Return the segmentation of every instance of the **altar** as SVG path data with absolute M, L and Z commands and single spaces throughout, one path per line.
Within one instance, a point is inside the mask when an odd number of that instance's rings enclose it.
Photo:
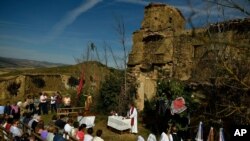
M 126 130 L 129 130 L 131 127 L 131 119 L 127 119 L 121 116 L 110 116 L 109 115 L 108 120 L 107 126 L 112 128 L 115 129 L 121 133 L 122 132 Z

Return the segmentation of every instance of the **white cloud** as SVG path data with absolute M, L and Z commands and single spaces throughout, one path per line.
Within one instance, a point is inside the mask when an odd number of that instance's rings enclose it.
M 85 1 L 78 7 L 77 7 L 71 11 L 67 13 L 65 17 L 58 22 L 53 28 L 52 30 L 49 38 L 50 40 L 55 38 L 61 34 L 65 29 L 65 28 L 73 23 L 79 16 L 92 8 L 99 3 L 103 1 L 101 0 L 87 0 L 85 3 Z

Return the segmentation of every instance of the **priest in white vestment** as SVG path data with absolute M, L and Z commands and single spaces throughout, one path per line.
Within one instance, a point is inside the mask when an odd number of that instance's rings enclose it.
M 159 141 L 173 141 L 172 135 L 171 134 L 167 134 L 164 132 L 162 132 L 161 136 Z
M 137 121 L 137 117 L 138 115 L 137 110 L 134 106 L 134 104 L 130 104 L 129 106 L 130 108 L 128 117 L 131 119 L 131 133 L 137 134 L 138 132 Z

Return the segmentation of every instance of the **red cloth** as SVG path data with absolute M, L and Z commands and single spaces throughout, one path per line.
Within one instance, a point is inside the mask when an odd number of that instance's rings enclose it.
M 11 124 L 7 123 L 5 127 L 6 131 L 9 132 L 10 132 Z
M 174 101 L 174 107 L 175 109 L 179 109 L 183 107 L 185 104 L 185 102 L 183 98 L 181 97 L 180 97 L 175 100 Z
M 187 107 L 185 105 L 185 101 L 183 97 L 180 97 L 176 98 L 173 102 L 172 100 L 171 109 L 171 113 L 173 114 L 177 113 L 178 114 L 186 110 Z
M 84 85 L 84 72 L 82 68 L 82 72 L 81 76 L 77 90 L 77 95 L 80 96 L 80 94 Z
M 134 124 L 134 118 L 131 118 L 131 126 L 135 125 Z M 132 107 L 130 115 L 132 115 L 134 110 L 134 107 Z

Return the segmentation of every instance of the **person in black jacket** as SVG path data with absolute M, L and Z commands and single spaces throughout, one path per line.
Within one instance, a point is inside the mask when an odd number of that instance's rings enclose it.
M 11 102 L 7 101 L 6 106 L 4 108 L 4 114 L 6 115 L 10 115 L 11 113 L 11 108 L 10 103 Z
M 62 118 L 58 118 L 55 122 L 55 125 L 61 129 L 64 129 L 64 127 L 66 123 L 64 120 L 61 119 L 65 117 L 63 116 L 60 117 Z
M 178 133 L 178 130 L 176 124 L 173 124 L 171 128 L 171 132 L 173 140 L 174 141 L 182 141 L 182 139 Z

